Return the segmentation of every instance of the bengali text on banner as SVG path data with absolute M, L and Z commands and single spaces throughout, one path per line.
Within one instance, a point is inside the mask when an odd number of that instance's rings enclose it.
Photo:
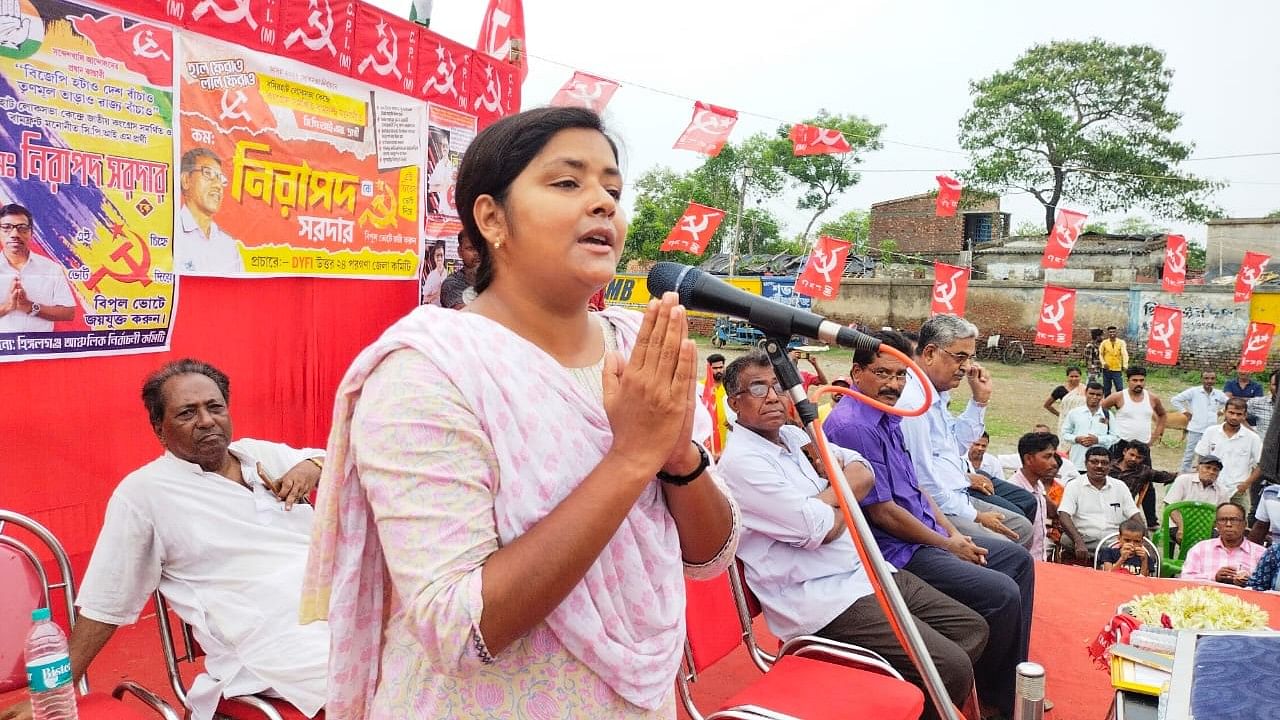
M 168 348 L 176 301 L 172 254 L 172 73 L 173 37 L 170 30 L 75 2 L 23 1 L 13 3 L 0 44 L 0 204 L 19 203 L 32 213 L 30 230 L 22 215 L 5 215 L 4 260 L 0 260 L 0 334 L 0 361 L 161 351 Z
M 418 273 L 422 232 L 422 168 L 426 134 L 425 103 L 283 58 L 269 56 L 205 37 L 181 36 L 178 183 L 182 205 L 175 219 L 175 266 L 180 274 L 226 276 L 297 276 L 411 279 Z

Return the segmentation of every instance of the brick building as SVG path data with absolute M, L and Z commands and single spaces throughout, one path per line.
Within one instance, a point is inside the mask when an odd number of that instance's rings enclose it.
M 935 210 L 936 192 L 930 192 L 876 203 L 871 206 L 869 236 L 870 247 L 874 250 L 886 239 L 896 242 L 898 252 L 953 263 L 962 260 L 961 253 L 981 248 L 983 244 L 1007 236 L 1011 215 L 1000 211 L 1000 197 L 968 192 L 961 197 L 960 210 L 952 217 L 938 217 Z

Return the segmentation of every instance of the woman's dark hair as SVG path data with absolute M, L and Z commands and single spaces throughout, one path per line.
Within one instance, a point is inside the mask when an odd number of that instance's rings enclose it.
M 490 195 L 502 207 L 505 203 L 512 183 L 557 133 L 569 129 L 582 129 L 598 131 L 606 137 L 617 161 L 618 157 L 617 146 L 607 133 L 599 115 L 589 109 L 573 107 L 544 107 L 523 112 L 501 119 L 477 135 L 468 147 L 459 170 L 456 188 L 457 207 L 463 227 L 480 258 L 474 287 L 477 293 L 484 291 L 493 279 L 492 249 L 478 228 L 474 215 L 474 203 L 481 195 Z
M 143 402 L 153 428 L 159 426 L 164 416 L 165 402 L 163 387 L 168 380 L 181 375 L 198 374 L 206 376 L 215 383 L 223 397 L 223 401 L 229 405 L 230 397 L 229 379 L 226 374 L 209 364 L 199 360 L 185 358 L 166 364 L 145 379 L 141 393 Z
M 446 252 L 445 248 L 446 244 L 444 240 L 438 240 L 428 248 L 424 263 L 428 272 L 436 271 L 435 259 L 436 251 Z

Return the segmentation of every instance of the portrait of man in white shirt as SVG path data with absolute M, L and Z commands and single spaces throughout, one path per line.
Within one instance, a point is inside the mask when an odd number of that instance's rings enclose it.
M 26 207 L 16 204 L 0 206 L 0 242 L 4 245 L 0 256 L 0 332 L 52 332 L 55 322 L 73 320 L 75 311 L 74 296 L 62 265 L 46 257 L 31 252 L 31 244 L 34 238 L 33 216 Z
M 200 147 L 184 152 L 180 164 L 180 183 L 183 205 L 179 213 L 176 230 L 177 238 L 174 249 L 175 269 L 179 274 L 234 276 L 242 274 L 244 270 L 238 242 L 218 226 L 212 219 L 222 205 L 227 178 L 223 171 L 221 158 L 208 148 Z

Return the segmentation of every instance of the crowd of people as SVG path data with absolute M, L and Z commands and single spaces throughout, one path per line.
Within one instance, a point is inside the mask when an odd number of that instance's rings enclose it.
M 737 558 L 773 632 L 781 639 L 814 633 L 877 651 L 912 683 L 923 682 L 877 600 L 835 497 L 766 355 L 698 360 L 685 311 L 673 292 L 651 301 L 644 312 L 587 309 L 615 272 L 626 230 L 617 149 L 594 112 L 546 107 L 505 118 L 476 135 L 457 177 L 462 268 L 446 276 L 442 248 L 433 248 L 431 294 L 438 297 L 399 320 L 354 360 L 338 390 L 327 448 L 300 449 L 232 434 L 230 379 L 207 361 L 169 362 L 143 381 L 142 402 L 163 454 L 125 478 L 115 490 L 78 599 L 79 619 L 70 639 L 73 674 L 79 679 L 118 627 L 136 620 L 152 591 L 163 593 L 208 654 L 204 672 L 190 691 L 190 718 L 209 720 L 222 696 L 257 693 L 280 697 L 306 714 L 340 718 L 675 717 L 674 681 L 684 651 L 684 579 L 717 577 Z M 917 364 L 920 375 L 891 353 L 861 348 L 837 384 L 888 407 L 928 409 L 908 419 L 850 397 L 822 409 L 832 448 L 954 705 L 962 706 L 976 690 L 985 717 L 1012 717 L 1016 665 L 1029 658 L 1036 562 L 1052 555 L 1126 572 L 1153 573 L 1143 508 L 1154 484 L 1167 483 L 1184 498 L 1216 500 L 1218 536 L 1194 547 L 1183 572 L 1215 582 L 1271 589 L 1280 573 L 1280 542 L 1264 552 L 1259 544 L 1280 534 L 1280 478 L 1261 472 L 1256 428 L 1265 427 L 1271 408 L 1248 402 L 1242 377 L 1224 395 L 1181 393 L 1171 402 L 1198 422 L 1191 475 L 1174 476 L 1151 469 L 1149 443 L 1163 434 L 1166 412 L 1111 327 L 1082 373 L 1073 367 L 1045 407 L 1060 416 L 1058 429 L 1038 425 L 1018 439 L 1016 455 L 990 454 L 985 415 L 999 388 L 975 358 L 978 327 L 954 315 L 937 315 L 912 334 L 880 330 L 875 338 Z M 819 361 L 798 354 L 812 371 L 807 387 L 828 382 Z M 952 391 L 964 384 L 969 396 L 958 415 L 949 409 Z M 26 720 L 30 705 L 0 710 L 0 720 Z M 1257 522 L 1246 532 L 1247 501 L 1256 485 Z M 724 412 L 707 414 L 695 385 L 706 377 L 702 394 Z

